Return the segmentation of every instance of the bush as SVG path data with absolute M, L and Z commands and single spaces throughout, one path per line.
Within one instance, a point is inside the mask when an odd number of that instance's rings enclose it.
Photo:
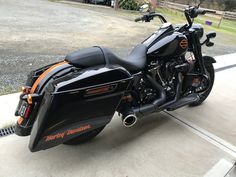
M 225 10 L 228 11 L 232 11 L 236 9 L 236 1 L 234 0 L 225 0 Z
M 130 10 L 139 10 L 140 6 L 140 4 L 135 0 L 120 0 L 119 3 L 119 7 L 123 9 Z

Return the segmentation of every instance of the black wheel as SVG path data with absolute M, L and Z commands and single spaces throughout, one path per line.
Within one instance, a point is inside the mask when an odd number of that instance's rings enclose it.
M 105 127 L 106 126 L 103 126 L 98 128 L 83 134 L 79 135 L 79 136 L 72 139 L 63 143 L 63 144 L 70 145 L 76 145 L 84 143 L 92 139 L 98 135 Z
M 201 104 L 202 104 L 202 103 L 209 95 L 212 89 L 214 83 L 215 73 L 214 68 L 212 63 L 210 63 L 206 65 L 206 68 L 209 79 L 210 77 L 210 82 L 209 87 L 206 91 L 200 94 L 199 93 L 200 99 L 196 102 L 192 103 L 188 106 L 197 106 Z

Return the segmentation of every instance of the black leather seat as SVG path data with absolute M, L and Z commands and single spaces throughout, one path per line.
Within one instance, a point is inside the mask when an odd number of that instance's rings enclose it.
M 102 65 L 117 64 L 123 67 L 132 72 L 138 71 L 143 69 L 145 67 L 146 63 L 146 58 L 147 48 L 145 45 L 141 44 L 135 47 L 130 54 L 126 59 L 122 59 L 118 57 L 114 54 L 108 49 L 100 47 L 93 47 L 80 50 L 70 54 L 66 56 L 65 60 L 71 64 L 77 67 L 81 68 L 85 68 L 98 65 Z

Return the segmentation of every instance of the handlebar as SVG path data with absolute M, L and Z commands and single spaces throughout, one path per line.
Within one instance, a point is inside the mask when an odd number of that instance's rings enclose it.
M 190 7 L 185 9 L 184 13 L 186 18 L 188 22 L 188 27 L 187 25 L 186 29 L 190 29 L 193 23 L 193 19 L 197 17 L 199 15 L 205 15 L 207 13 L 216 13 L 216 11 L 200 9 L 198 8 L 200 7 L 196 6 L 194 7 Z M 155 18 L 153 17 L 159 17 L 162 22 L 164 23 L 168 22 L 167 21 L 161 14 L 153 12 L 151 12 L 146 14 L 141 17 L 135 19 L 135 23 L 136 22 L 140 21 L 149 22 Z
M 135 22 L 142 21 L 149 22 L 155 18 L 153 17 L 159 17 L 162 22 L 165 23 L 168 21 L 160 14 L 158 13 L 149 13 L 147 14 L 146 14 L 141 17 L 135 19 Z
M 185 13 L 187 13 L 191 18 L 195 18 L 199 15 L 205 15 L 207 13 L 216 13 L 216 11 L 201 9 L 200 9 L 197 7 L 192 7 L 185 9 Z
M 205 13 L 209 13 L 216 14 L 216 11 L 209 10 L 205 10 Z
M 207 13 L 211 13 L 215 14 L 217 12 L 215 11 L 209 10 L 199 9 L 195 9 L 195 13 L 198 15 L 205 15 Z
M 207 13 L 216 13 L 216 11 L 215 11 L 200 9 L 197 7 L 188 7 L 190 8 L 186 8 L 184 12 L 185 14 L 185 16 L 189 24 L 188 29 L 191 28 L 193 21 L 192 19 L 197 17 L 199 15 L 205 15 Z

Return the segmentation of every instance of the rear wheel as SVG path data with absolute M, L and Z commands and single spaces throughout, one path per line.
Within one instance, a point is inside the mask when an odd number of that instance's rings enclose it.
M 197 101 L 189 105 L 190 106 L 197 106 L 201 104 L 209 95 L 212 89 L 214 83 L 215 73 L 214 68 L 212 63 L 210 63 L 205 66 L 207 71 L 207 74 L 210 79 L 209 88 L 204 92 L 199 94 L 200 99 Z
M 79 136 L 72 139 L 63 143 L 63 144 L 70 145 L 78 145 L 86 142 L 92 139 L 98 135 L 105 127 L 106 126 L 101 126 L 103 127 L 100 127 L 91 131 L 84 133 L 80 135 Z

